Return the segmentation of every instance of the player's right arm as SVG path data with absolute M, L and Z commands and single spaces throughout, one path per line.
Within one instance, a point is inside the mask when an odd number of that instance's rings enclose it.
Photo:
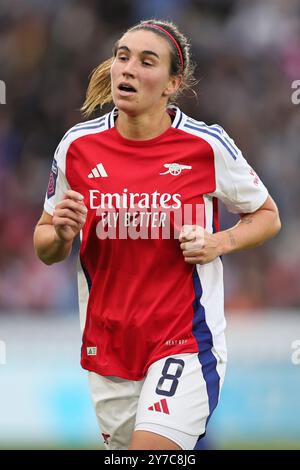
M 87 214 L 87 209 L 83 201 L 83 196 L 78 192 L 71 190 L 67 190 L 64 197 L 55 207 L 53 216 L 44 211 L 34 231 L 34 244 L 35 250 L 38 256 L 45 264 L 50 265 L 63 260 L 68 257 L 71 251 L 73 242 L 85 223 Z

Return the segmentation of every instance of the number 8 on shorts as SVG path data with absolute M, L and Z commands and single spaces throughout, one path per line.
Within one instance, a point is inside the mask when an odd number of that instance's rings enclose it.
M 185 364 L 183 360 L 180 359 L 168 358 L 165 362 L 164 366 L 162 370 L 162 374 L 157 385 L 155 392 L 160 395 L 169 396 L 169 397 L 174 395 L 176 391 L 178 384 L 178 378 L 182 375 L 183 369 Z M 175 372 L 171 374 L 170 370 L 172 365 L 175 365 Z

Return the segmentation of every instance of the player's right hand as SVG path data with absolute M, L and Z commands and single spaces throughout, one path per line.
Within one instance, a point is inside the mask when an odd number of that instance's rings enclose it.
M 83 195 L 73 190 L 68 190 L 65 195 L 63 200 L 56 205 L 53 215 L 52 222 L 58 239 L 65 242 L 70 242 L 75 238 L 85 224 L 88 211 L 83 201 L 84 199 Z

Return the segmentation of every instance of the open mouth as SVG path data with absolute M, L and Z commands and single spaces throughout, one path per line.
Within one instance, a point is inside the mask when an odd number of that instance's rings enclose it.
M 121 83 L 118 87 L 118 88 L 121 92 L 128 93 L 135 93 L 136 91 L 136 89 L 129 84 Z

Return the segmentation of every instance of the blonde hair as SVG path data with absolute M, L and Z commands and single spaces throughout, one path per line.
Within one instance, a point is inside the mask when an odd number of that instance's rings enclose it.
M 150 30 L 154 33 L 159 35 L 169 41 L 171 53 L 170 56 L 171 61 L 170 66 L 170 75 L 181 75 L 182 79 L 180 87 L 177 93 L 172 98 L 173 101 L 182 91 L 191 89 L 197 82 L 194 78 L 194 71 L 195 67 L 191 60 L 190 48 L 190 44 L 187 38 L 180 32 L 175 24 L 169 21 L 164 21 L 153 19 L 143 21 L 129 29 L 127 32 L 139 30 Z M 110 69 L 116 55 L 118 40 L 113 49 L 114 56 L 102 63 L 96 68 L 92 72 L 84 103 L 81 110 L 85 117 L 89 117 L 98 106 L 102 107 L 105 104 L 113 102 L 111 87 L 111 82 Z M 178 52 L 173 41 L 168 38 L 165 33 L 156 29 L 150 27 L 154 24 L 165 29 L 176 41 L 182 52 L 184 69 L 182 72 L 182 66 Z M 194 96 L 197 96 L 193 89 Z
M 111 82 L 110 71 L 114 58 L 112 57 L 102 63 L 98 66 L 92 71 L 90 81 L 87 89 L 86 98 L 82 107 L 81 106 L 81 111 L 84 116 L 87 117 L 91 115 L 97 106 L 100 106 L 100 109 L 104 104 L 111 103 L 113 100 L 111 90 Z

